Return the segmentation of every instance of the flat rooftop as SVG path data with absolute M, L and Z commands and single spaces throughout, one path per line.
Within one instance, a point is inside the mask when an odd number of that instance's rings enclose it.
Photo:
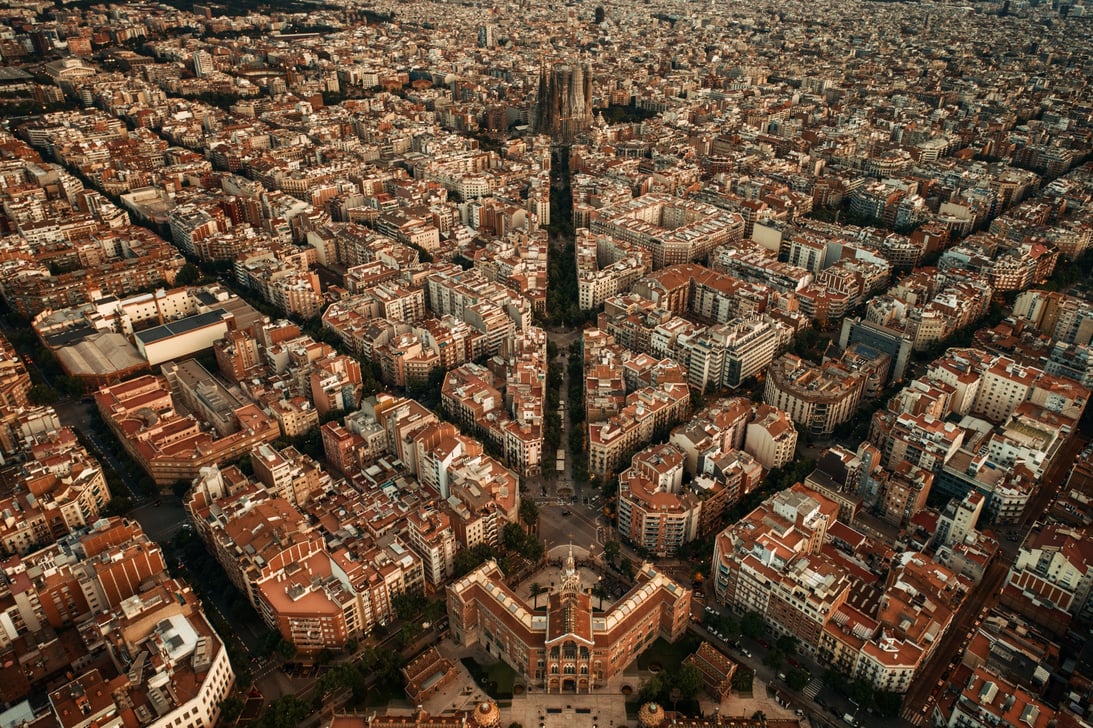
M 134 334 L 145 344 L 153 343 L 164 339 L 183 334 L 214 324 L 226 318 L 230 314 L 223 308 L 218 308 L 213 310 L 154 327 Z

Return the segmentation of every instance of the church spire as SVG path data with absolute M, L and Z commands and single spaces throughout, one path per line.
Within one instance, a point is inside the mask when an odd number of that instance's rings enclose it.
M 569 548 L 562 575 L 561 586 L 563 593 L 577 593 L 580 589 L 580 576 L 575 564 L 572 541 L 569 543 Z

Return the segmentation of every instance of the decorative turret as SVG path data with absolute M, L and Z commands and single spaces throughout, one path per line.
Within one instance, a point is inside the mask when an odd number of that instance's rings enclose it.
M 577 594 L 580 590 L 580 575 L 576 567 L 572 544 L 571 542 L 565 563 L 561 580 L 561 592 L 564 594 Z
M 651 702 L 643 705 L 640 709 L 638 719 L 640 728 L 657 728 L 665 723 L 666 717 L 665 711 L 658 703 Z
M 476 728 L 496 728 L 501 725 L 501 715 L 498 706 L 491 701 L 485 701 L 478 704 L 473 711 L 470 725 Z

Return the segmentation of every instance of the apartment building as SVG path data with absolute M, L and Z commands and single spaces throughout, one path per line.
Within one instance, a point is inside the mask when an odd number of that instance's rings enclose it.
M 747 426 L 753 414 L 753 405 L 749 399 L 742 397 L 733 397 L 718 400 L 694 414 L 690 421 L 673 429 L 669 442 L 683 453 L 685 470 L 693 475 L 704 471 L 705 454 L 744 449 L 745 445 Z
M 808 286 L 813 280 L 813 273 L 806 268 L 778 261 L 777 251 L 767 250 L 757 245 L 746 242 L 722 246 L 716 249 L 711 256 L 710 266 L 713 270 L 729 274 L 744 281 L 772 287 L 784 294 L 799 292 Z
M 469 363 L 448 372 L 441 389 L 441 408 L 464 429 L 495 444 L 502 449 L 507 464 L 523 475 L 537 474 L 541 470 L 542 451 L 543 381 L 538 372 L 541 367 L 538 356 L 520 356 L 508 360 L 507 375 L 502 382 L 483 366 Z M 503 384 L 503 390 L 495 388 L 494 384 Z
M 301 396 L 295 396 L 286 398 L 277 398 L 272 401 L 265 400 L 279 426 L 282 437 L 293 438 L 301 436 L 319 426 L 319 416 L 318 412 L 309 400 Z
M 662 429 L 665 431 L 684 417 L 690 409 L 690 394 L 686 384 L 669 383 L 654 387 L 648 387 L 632 393 L 627 398 L 627 405 L 614 417 L 606 421 L 589 423 L 589 465 L 591 471 L 603 477 L 618 470 L 629 454 L 653 437 L 654 432 Z
M 304 655 L 313 656 L 324 649 L 340 649 L 392 618 L 391 598 L 400 592 L 424 588 L 422 560 L 397 538 L 381 546 L 368 538 L 351 538 L 340 520 L 348 515 L 337 511 L 332 522 L 318 516 L 329 512 L 327 504 L 317 499 L 306 515 L 287 501 L 248 483 L 214 500 L 207 494 L 196 493 L 188 504 L 199 532 L 233 583 L 246 595 L 265 622 Z
M 1007 579 L 1002 602 L 1039 624 L 1055 619 L 1052 615 L 1066 615 L 1065 624 L 1072 619 L 1088 618 L 1093 611 L 1093 536 L 1074 528 L 1058 524 L 1044 524 L 1036 527 L 1021 546 Z
M 54 543 L 9 559 L 3 569 L 11 599 L 5 602 L 3 626 L 0 630 L 0 644 L 7 645 L 23 636 L 49 628 L 60 629 L 80 623 L 93 614 L 114 610 L 152 581 L 162 581 L 165 576 L 165 560 L 160 548 L 146 537 L 138 524 L 116 517 L 111 517 L 63 536 Z
M 904 526 L 912 519 L 914 515 L 926 507 L 926 501 L 931 491 L 934 480 L 934 473 L 906 460 L 900 460 L 881 481 L 879 503 L 883 519 L 896 526 Z
M 696 389 L 704 390 L 708 386 L 735 388 L 742 386 L 746 380 L 757 375 L 769 366 L 783 342 L 783 337 L 777 324 L 768 317 L 738 318 L 709 327 L 704 333 L 681 340 L 679 360 L 686 363 L 689 384 Z
M 903 413 L 896 416 L 893 424 L 886 437 L 872 440 L 884 453 L 884 467 L 894 471 L 898 464 L 905 461 L 932 473 L 938 473 L 962 445 L 966 434 L 964 429 L 958 425 L 938 419 L 930 415 L 918 415 Z
M 321 417 L 333 410 L 351 411 L 356 409 L 360 401 L 362 389 L 362 376 L 359 361 L 342 353 L 320 359 L 312 364 L 309 375 L 311 400 Z
M 786 412 L 794 422 L 800 425 L 813 435 L 831 434 L 836 426 L 850 419 L 857 410 L 866 378 L 859 373 L 837 366 L 820 367 L 791 354 L 783 354 L 773 362 L 768 370 L 764 394 L 764 402 Z
M 802 557 L 806 557 L 793 574 L 818 569 L 833 573 L 826 564 L 821 565 L 820 549 L 828 526 L 836 520 L 839 506 L 798 484 L 792 488 L 771 497 L 740 522 L 720 533 L 715 541 L 713 568 L 714 591 L 719 600 L 741 611 L 754 610 L 765 616 L 771 614 L 772 591 L 779 580 L 786 578 L 793 563 Z M 846 599 L 849 583 L 842 578 L 833 578 L 825 589 L 808 598 L 817 600 L 808 609 L 822 610 L 821 602 L 830 602 L 829 607 L 835 608 Z M 801 622 L 802 636 L 812 639 L 805 648 L 813 651 L 816 647 L 816 635 Z M 778 608 L 785 615 L 784 599 Z
M 1004 679 L 989 669 L 977 666 L 960 692 L 944 724 L 949 728 L 991 728 L 1002 725 L 1025 725 L 1031 728 L 1047 728 L 1055 722 L 1056 712 L 1033 693 L 1017 684 Z
M 23 462 L 11 465 L 4 471 L 5 491 L 0 500 L 0 544 L 7 553 L 23 554 L 96 522 L 112 499 L 102 468 L 80 444 L 72 430 L 57 427 L 58 423 L 49 417 L 46 428 L 27 434 L 20 444 L 25 455 Z
M 797 431 L 791 418 L 786 412 L 766 404 L 760 404 L 754 410 L 751 421 L 747 425 L 743 450 L 755 458 L 767 470 L 783 467 L 791 461 L 795 455 L 797 440 Z
M 643 449 L 634 456 L 631 467 L 620 473 L 618 497 L 618 527 L 620 538 L 659 555 L 675 555 L 682 545 L 695 539 L 699 534 L 703 501 L 699 496 L 701 489 L 683 488 L 682 477 L 684 471 L 682 454 L 671 445 L 658 445 Z
M 332 479 L 317 462 L 290 446 L 278 450 L 270 444 L 264 443 L 251 450 L 250 459 L 255 479 L 264 486 L 269 494 L 275 497 L 284 499 L 296 507 L 302 507 L 315 495 L 332 486 Z
M 997 423 L 1005 421 L 1018 405 L 1026 401 L 1041 370 L 1029 367 L 1024 367 L 1007 358 L 999 357 L 992 365 L 983 371 L 977 395 L 971 413 Z
M 653 268 L 658 269 L 671 265 L 705 259 L 715 247 L 743 237 L 744 221 L 741 216 L 694 200 L 687 200 L 660 193 L 650 193 L 612 207 L 591 211 L 589 229 L 593 234 L 606 234 L 625 243 L 637 246 L 650 254 Z
M 962 500 L 951 499 L 938 519 L 938 528 L 935 538 L 935 543 L 949 546 L 962 543 L 973 534 L 983 510 L 986 500 L 982 494 L 972 490 Z
M 227 420 L 230 434 L 218 437 L 202 428 L 200 422 L 192 415 L 178 415 L 166 378 L 147 375 L 123 383 L 103 388 L 94 396 L 99 413 L 126 450 L 159 485 L 170 485 L 180 480 L 191 480 L 198 475 L 202 467 L 235 460 L 258 444 L 276 439 L 280 433 L 276 420 L 266 415 L 255 404 L 245 404 L 231 409 Z
M 594 235 L 586 228 L 577 228 L 576 233 L 576 257 L 579 303 L 581 310 L 595 309 L 612 296 L 626 292 L 634 282 L 652 270 L 651 257 L 647 250 L 622 242 L 604 234 Z
M 138 726 L 210 728 L 216 724 L 222 700 L 230 693 L 234 677 L 223 643 L 201 613 L 199 602 L 188 586 L 168 576 L 162 550 L 147 538 L 138 524 L 118 517 L 105 518 L 35 552 L 9 558 L 2 567 L 5 597 L 0 617 L 0 646 L 10 658 L 32 666 L 17 679 L 29 689 L 32 684 L 52 675 L 47 705 L 57 725 L 86 725 L 90 714 L 120 723 L 123 718 Z M 64 661 L 58 664 L 43 636 L 56 643 L 59 634 L 69 647 L 60 651 Z M 113 679 L 106 683 L 95 665 L 109 665 Z M 20 688 L 9 676 L 7 688 Z
M 749 515 L 717 536 L 713 555 L 715 595 L 737 611 L 756 611 L 768 620 L 777 633 L 795 636 L 804 650 L 856 678 L 866 680 L 878 688 L 903 693 L 952 620 L 952 616 L 972 584 L 922 554 L 908 553 L 890 574 L 878 602 L 865 613 L 862 599 L 863 579 L 875 579 L 854 556 L 825 543 L 831 528 L 848 530 L 836 521 L 840 505 L 799 484 L 770 498 Z M 925 634 L 933 634 L 933 641 L 924 639 Z
M 457 545 L 449 514 L 443 511 L 430 508 L 422 508 L 409 514 L 407 518 L 407 539 L 410 547 L 414 549 L 422 560 L 425 580 L 434 588 L 439 588 L 451 577 Z
M 49 693 L 48 697 L 56 722 L 65 728 L 78 728 L 92 723 L 119 724 L 128 721 L 143 728 L 210 728 L 217 725 L 223 701 L 231 692 L 235 678 L 225 645 L 200 611 L 196 598 L 188 588 L 172 580 L 125 601 L 117 611 L 92 624 L 89 636 L 105 647 L 114 663 L 130 668 L 112 680 L 107 680 L 97 667 L 86 671 Z

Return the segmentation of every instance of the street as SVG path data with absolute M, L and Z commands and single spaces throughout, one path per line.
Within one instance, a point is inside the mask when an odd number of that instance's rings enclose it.
M 570 425 L 570 410 L 566 397 L 569 390 L 568 347 L 581 340 L 581 330 L 576 328 L 561 330 L 547 330 L 547 339 L 556 345 L 559 353 L 550 363 L 551 367 L 557 367 L 561 373 L 558 413 L 560 420 L 560 446 L 565 452 L 564 468 L 560 473 L 555 470 L 554 453 L 544 453 L 544 469 L 556 474 L 553 480 L 553 493 L 547 493 L 559 497 L 576 499 L 580 497 L 579 484 L 574 482 L 572 475 L 573 458 L 580 457 L 580 453 L 568 452 Z
M 756 680 L 777 691 L 790 702 L 790 707 L 800 710 L 807 715 L 813 725 L 833 727 L 841 726 L 838 716 L 857 710 L 845 698 L 824 687 L 820 679 L 824 669 L 815 663 L 807 655 L 797 654 L 793 658 L 814 677 L 802 692 L 794 692 L 777 675 L 786 668 L 773 668 L 763 661 L 770 648 L 764 647 L 759 641 L 737 634 L 716 636 L 700 621 L 692 621 L 691 631 L 730 655 L 732 660 L 754 671 Z M 704 618 L 705 605 L 695 601 L 692 611 L 699 620 Z M 869 717 L 859 716 L 860 724 L 865 726 L 872 725 Z M 729 613 L 724 607 L 712 605 L 716 613 Z M 769 644 L 774 637 L 761 638 Z M 740 647 L 732 646 L 735 641 Z
M 1041 518 L 1063 485 L 1070 470 L 1073 466 L 1076 458 L 1088 442 L 1088 439 L 1076 433 L 1059 451 L 1041 478 L 1040 485 L 1027 504 L 1021 520 L 1022 540 L 1029 527 Z
M 920 671 L 905 696 L 902 717 L 918 727 L 929 723 L 929 712 L 932 707 L 938 681 L 946 678 L 952 661 L 959 660 L 969 639 L 968 635 L 977 625 L 981 615 L 997 603 L 1000 587 L 1008 572 L 1010 562 L 1003 556 L 999 556 L 990 564 L 982 581 L 970 593 L 961 606 L 931 657 Z
M 1031 525 L 1041 518 L 1060 488 L 1076 457 L 1087 441 L 1075 436 L 1063 446 L 1045 473 L 1037 490 L 1029 500 L 1019 525 L 1019 538 L 1012 542 L 1003 541 L 998 554 L 988 567 L 983 579 L 972 591 L 961 607 L 931 658 L 921 670 L 905 697 L 903 717 L 916 726 L 929 724 L 929 712 L 939 688 L 937 683 L 946 679 L 954 661 L 959 660 L 969 639 L 969 634 L 976 629 L 981 618 L 996 604 L 1013 560 Z
M 592 551 L 598 555 L 602 554 L 605 530 L 602 524 L 602 517 L 598 518 L 595 513 L 589 513 L 587 508 L 577 504 L 544 503 L 539 506 L 540 517 L 539 526 L 539 534 L 548 552 L 555 547 L 570 543 Z
M 53 405 L 62 424 L 80 433 L 91 446 L 92 452 L 104 465 L 115 473 L 128 490 L 134 507 L 144 504 L 155 498 L 157 494 L 148 492 L 132 477 L 130 469 L 122 460 L 127 455 L 122 455 L 121 447 L 112 433 L 108 430 L 99 426 L 99 421 L 93 404 L 72 398 L 60 399 Z

